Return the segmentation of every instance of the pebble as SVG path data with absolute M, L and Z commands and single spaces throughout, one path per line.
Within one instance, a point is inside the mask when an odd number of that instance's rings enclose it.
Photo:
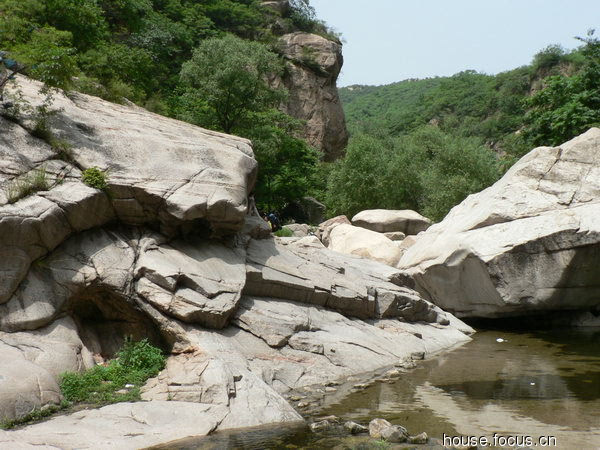
M 351 434 L 355 434 L 366 433 L 369 431 L 367 427 L 352 421 L 348 421 L 344 423 L 344 428 L 350 432 Z
M 309 406 L 311 404 L 307 402 L 299 402 L 297 405 L 298 408 L 305 408 Z
M 337 390 L 337 389 L 333 387 L 327 386 L 325 389 L 325 391 L 329 393 L 334 392 L 338 391 Z
M 321 432 L 330 429 L 332 426 L 330 422 L 326 420 L 320 420 L 322 421 L 315 422 L 310 424 L 309 427 L 310 428 L 312 432 Z
M 297 395 L 293 395 L 288 398 L 292 401 L 299 401 L 305 398 L 304 396 Z
M 427 444 L 428 440 L 428 436 L 426 432 L 423 432 L 419 434 L 414 436 L 410 436 L 408 439 L 408 443 L 411 444 Z

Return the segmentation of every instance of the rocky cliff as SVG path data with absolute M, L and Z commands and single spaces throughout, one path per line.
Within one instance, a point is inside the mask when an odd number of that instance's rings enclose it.
M 12 448 L 43 445 L 64 448 L 138 448 L 214 430 L 302 420 L 293 391 L 330 382 L 343 383 L 349 376 L 400 363 L 416 351 L 433 353 L 469 340 L 472 329 L 425 300 L 413 288 L 413 283 L 403 272 L 383 264 L 329 251 L 315 239 L 279 242 L 273 239 L 261 219 L 247 215 L 247 196 L 255 182 L 256 164 L 249 142 L 155 115 L 136 107 L 119 106 L 82 94 L 56 95 L 46 137 L 50 144 L 32 136 L 25 128 L 31 128 L 31 117 L 16 123 L 0 118 L 0 183 L 0 350 L 0 373 L 0 419 L 14 419 L 61 400 L 58 374 L 92 367 L 97 359 L 112 357 L 127 335 L 148 339 L 170 355 L 165 369 L 142 388 L 144 402 L 119 404 L 63 416 L 17 431 L 0 433 L 0 447 Z M 101 191 L 82 182 L 82 173 L 93 167 L 105 172 L 107 184 Z M 41 103 L 37 83 L 19 77 L 23 98 L 35 105 Z M 313 407 L 323 400 L 319 392 L 312 401 Z M 339 388 L 339 397 L 349 391 Z
M 600 129 L 593 129 L 557 147 L 542 147 L 534 149 L 511 168 L 502 179 L 484 191 L 470 196 L 450 211 L 444 220 L 417 237 L 416 243 L 406 251 L 399 265 L 413 274 L 422 292 L 439 306 L 463 317 L 505 317 L 556 312 L 580 311 L 596 321 L 600 311 L 600 267 L 597 262 L 600 249 L 600 231 L 598 219 L 600 215 L 600 185 L 598 176 L 600 172 Z
M 315 34 L 291 30 L 283 21 L 275 19 L 273 27 L 283 34 L 279 39 L 278 46 L 280 52 L 287 62 L 284 77 L 271 80 L 274 86 L 287 88 L 289 95 L 288 100 L 281 108 L 288 114 L 305 122 L 304 135 L 311 145 L 323 151 L 325 161 L 332 161 L 342 156 L 348 139 L 344 113 L 337 90 L 336 81 L 343 65 L 342 46 L 340 41 L 334 38 L 328 38 Z M 290 11 L 288 1 L 263 2 L 266 7 L 272 8 L 278 18 L 286 18 Z

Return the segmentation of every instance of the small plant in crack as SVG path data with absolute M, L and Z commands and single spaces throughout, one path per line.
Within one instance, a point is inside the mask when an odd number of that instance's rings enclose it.
M 89 186 L 97 189 L 104 190 L 107 188 L 106 172 L 101 170 L 96 167 L 91 167 L 84 170 L 82 174 L 82 181 Z
M 50 183 L 48 179 L 45 167 L 42 167 L 35 169 L 26 175 L 18 178 L 10 182 L 6 191 L 7 202 L 11 204 L 36 192 L 48 190 L 50 187 Z

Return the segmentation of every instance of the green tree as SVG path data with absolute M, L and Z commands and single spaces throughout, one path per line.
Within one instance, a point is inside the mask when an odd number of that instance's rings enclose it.
M 195 51 L 190 61 L 184 63 L 181 73 L 182 84 L 174 100 L 174 109 L 179 118 L 205 127 L 239 135 L 251 139 L 259 166 L 256 199 L 260 207 L 267 209 L 282 209 L 287 203 L 310 193 L 319 159 L 319 153 L 298 137 L 300 126 L 299 122 L 276 109 L 287 93 L 283 90 L 271 87 L 267 80 L 275 75 L 281 75 L 283 68 L 282 61 L 263 44 L 243 40 L 231 34 L 220 38 L 213 38 L 203 41 Z
M 600 40 L 594 37 L 594 33 L 592 29 L 585 38 L 576 38 L 585 43 L 580 51 L 584 59 L 582 69 L 572 76 L 553 76 L 546 79 L 546 87 L 525 101 L 526 106 L 531 109 L 527 112 L 525 135 L 534 145 L 558 145 L 580 134 L 589 128 L 600 124 Z
M 205 103 L 218 128 L 227 133 L 231 133 L 237 128 L 247 128 L 252 114 L 276 107 L 285 95 L 284 91 L 270 87 L 267 81 L 268 76 L 281 74 L 283 70 L 282 61 L 264 45 L 256 42 L 245 41 L 233 35 L 226 35 L 225 37 L 206 39 L 195 49 L 191 60 L 182 65 L 181 78 L 186 89 L 187 97 L 195 97 L 198 102 Z
M 326 202 L 331 215 L 342 214 L 353 215 L 362 210 L 375 208 L 396 209 L 414 209 L 435 220 L 441 220 L 449 210 L 468 195 L 477 192 L 493 183 L 499 176 L 498 164 L 493 152 L 484 146 L 479 139 L 453 136 L 435 127 L 427 126 L 401 137 L 393 138 L 385 135 L 384 131 L 374 135 L 360 134 L 352 137 L 344 160 L 336 163 L 329 176 Z
M 312 148 L 302 139 L 296 137 L 301 123 L 276 110 L 272 109 L 264 112 L 255 114 L 252 126 L 241 132 L 243 136 L 252 140 L 255 156 L 259 164 L 259 169 L 255 197 L 259 208 L 265 210 L 281 209 L 288 203 L 311 193 L 315 185 L 319 160 L 321 155 L 318 151 Z

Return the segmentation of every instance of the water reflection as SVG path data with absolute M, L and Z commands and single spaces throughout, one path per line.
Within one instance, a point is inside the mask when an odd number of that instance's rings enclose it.
M 493 331 L 477 333 L 473 342 L 421 364 L 418 368 L 392 384 L 379 383 L 363 391 L 357 392 L 326 408 L 321 414 L 332 414 L 364 423 L 375 417 L 382 417 L 405 426 L 413 434 L 425 431 L 431 436 L 440 438 L 443 434 L 452 435 L 492 436 L 495 432 L 503 435 L 556 436 L 559 448 L 595 449 L 600 447 L 600 329 L 586 332 L 561 332 L 517 333 Z M 261 430 L 254 434 L 215 435 L 207 440 L 188 440 L 185 445 L 171 448 L 316 448 L 318 438 L 303 429 L 287 430 L 279 429 L 280 434 L 267 436 Z M 219 445 L 211 447 L 210 441 Z
M 598 345 L 600 333 L 596 330 L 585 333 L 567 332 L 520 333 L 481 332 L 476 335 L 474 341 L 452 352 L 426 362 L 406 378 L 393 385 L 379 385 L 362 394 L 365 398 L 351 397 L 327 411 L 364 420 L 379 415 L 398 421 L 414 432 L 425 431 L 430 435 L 439 437 L 442 433 L 460 435 L 524 434 L 533 436 L 548 435 L 557 436 L 560 448 L 600 448 L 600 353 Z M 356 404 L 369 397 L 368 408 Z M 502 338 L 505 342 L 498 343 L 496 338 Z

